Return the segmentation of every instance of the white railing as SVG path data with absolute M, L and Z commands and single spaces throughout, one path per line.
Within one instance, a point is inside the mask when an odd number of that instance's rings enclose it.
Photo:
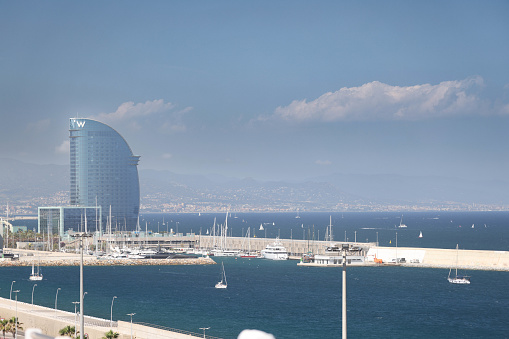
M 50 336 L 43 334 L 41 330 L 40 329 L 36 329 L 30 328 L 32 329 L 27 329 L 25 332 L 25 339 L 71 339 L 70 337 L 66 336 L 60 336 L 56 337 Z

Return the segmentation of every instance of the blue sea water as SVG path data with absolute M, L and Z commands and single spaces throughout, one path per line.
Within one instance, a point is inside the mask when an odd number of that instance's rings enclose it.
M 278 338 L 332 338 L 341 336 L 341 268 L 298 267 L 295 261 L 272 261 L 256 259 L 216 258 L 219 264 L 223 260 L 228 280 L 228 290 L 216 290 L 213 285 L 220 279 L 220 265 L 191 266 L 85 267 L 85 313 L 109 320 L 112 297 L 116 296 L 113 309 L 113 319 L 129 321 L 128 313 L 135 312 L 133 320 L 200 333 L 199 327 L 210 327 L 206 334 L 224 338 L 235 338 L 245 328 L 256 328 L 273 334 Z M 509 337 L 509 288 L 509 272 L 470 271 L 472 284 L 463 286 L 449 284 L 446 279 L 449 270 L 394 267 L 348 267 L 347 274 L 348 335 L 352 338 L 505 338 Z M 394 246 L 394 232 L 398 231 L 398 246 L 413 246 L 455 248 L 458 242 L 461 248 L 507 250 L 509 234 L 509 213 L 501 212 L 470 213 L 404 213 L 403 222 L 408 225 L 407 229 L 394 229 L 400 222 L 401 215 L 396 213 L 342 213 L 332 215 L 336 239 L 343 240 L 345 236 L 351 241 L 356 236 L 358 241 L 376 241 L 376 231 L 381 245 Z M 295 218 L 295 214 L 276 214 L 252 213 L 233 216 L 228 221 L 234 236 L 239 236 L 250 227 L 258 228 L 260 223 L 266 223 L 267 237 L 275 236 L 300 238 L 312 234 L 313 224 L 316 238 L 322 238 L 329 221 L 328 213 L 300 213 L 301 218 Z M 57 308 L 74 311 L 73 301 L 79 297 L 79 267 L 43 267 L 44 278 L 35 289 L 34 303 L 54 308 L 56 290 L 60 287 Z M 30 303 L 33 282 L 28 281 L 30 268 L 0 268 L 0 296 L 8 298 L 11 282 L 16 279 L 14 288 L 20 290 L 19 300 Z M 164 215 L 165 223 L 179 221 L 179 232 L 198 232 L 212 226 L 214 216 L 224 222 L 224 215 L 174 215 Z M 162 228 L 163 215 L 146 215 L 144 220 Z M 424 238 L 418 239 L 419 231 L 423 232 Z

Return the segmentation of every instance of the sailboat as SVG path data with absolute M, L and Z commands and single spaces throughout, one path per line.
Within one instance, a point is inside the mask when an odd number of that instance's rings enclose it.
M 452 268 L 450 268 L 449 274 L 448 278 L 447 278 L 450 283 L 457 284 L 470 284 L 470 280 L 468 276 L 462 276 L 458 275 L 457 271 L 458 261 L 458 244 L 456 248 L 457 252 L 457 256 L 455 272 L 456 272 L 454 277 L 451 277 L 451 272 Z
M 418 237 L 421 238 L 423 237 L 422 232 L 421 230 L 420 233 Z
M 221 281 L 217 283 L 216 282 L 215 288 L 218 289 L 226 289 L 227 287 L 227 283 L 226 276 L 224 268 L 224 265 L 222 261 L 222 268 L 221 277 Z
M 43 279 L 43 277 L 41 273 L 40 275 L 39 265 L 38 263 L 37 269 L 37 273 L 35 273 L 34 263 L 32 263 L 32 272 L 29 278 L 29 280 L 34 281 L 39 281 Z
M 403 224 L 402 220 L 403 216 L 404 215 L 401 216 L 400 225 L 397 227 L 402 228 L 407 228 L 407 225 Z

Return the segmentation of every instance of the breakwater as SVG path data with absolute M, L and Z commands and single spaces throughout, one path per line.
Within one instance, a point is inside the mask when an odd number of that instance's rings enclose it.
M 367 257 L 371 262 L 375 257 L 381 259 L 386 263 L 393 261 L 396 257 L 401 260 L 403 257 L 405 262 L 399 264 L 403 266 L 418 267 L 441 268 L 455 268 L 473 270 L 486 270 L 509 271 L 509 251 L 494 251 L 454 249 L 420 248 L 398 247 L 400 248 L 390 247 L 372 247 L 368 252 Z
M 217 264 L 211 258 L 205 257 L 198 257 L 194 258 L 166 259 L 94 259 L 88 258 L 82 262 L 84 266 L 130 266 L 153 265 L 157 266 L 178 265 L 204 265 Z M 65 258 L 67 259 L 49 260 L 41 260 L 37 262 L 41 266 L 80 266 L 80 259 L 72 258 Z M 33 260 L 9 260 L 0 261 L 0 267 L 27 266 L 32 266 Z

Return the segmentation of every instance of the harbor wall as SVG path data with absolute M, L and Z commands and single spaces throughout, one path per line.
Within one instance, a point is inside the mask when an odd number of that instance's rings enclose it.
M 368 260 L 372 261 L 375 256 L 387 263 L 396 258 L 405 258 L 404 266 L 444 268 L 452 268 L 480 270 L 494 270 L 509 271 L 509 251 L 497 251 L 453 249 L 422 248 L 394 247 L 375 247 L 369 249 L 367 256 Z M 411 263 L 412 259 L 416 259 L 420 262 Z
M 343 243 L 339 241 L 323 241 L 313 240 L 291 239 L 279 239 L 279 241 L 287 250 L 290 255 L 299 257 L 306 253 L 321 254 L 326 254 L 326 248 L 332 244 Z M 269 244 L 272 244 L 277 240 L 273 238 L 252 238 L 248 239 L 240 237 L 228 237 L 227 242 L 227 248 L 233 250 L 248 250 L 260 252 L 262 250 Z M 215 243 L 218 247 L 220 243 L 217 236 L 215 240 L 213 236 L 202 236 L 197 239 L 196 248 L 213 248 Z M 347 242 L 352 246 L 356 246 L 367 250 L 371 246 L 375 246 L 375 243 L 365 243 Z
M 224 248 L 231 250 L 240 250 L 247 251 L 249 250 L 259 252 L 265 248 L 268 244 L 274 243 L 276 239 L 272 238 L 253 237 L 249 238 L 243 237 L 229 237 L 225 240 L 218 236 L 202 235 L 189 234 L 188 235 L 155 236 L 132 238 L 109 238 L 106 236 L 99 238 L 99 243 L 105 242 L 109 245 L 122 247 L 124 243 L 128 246 L 133 247 L 141 246 L 155 248 L 159 246 L 166 248 L 182 249 L 183 250 L 195 248 L 212 249 L 216 246 L 221 247 L 223 243 Z M 291 255 L 301 256 L 306 253 L 325 254 L 325 248 L 332 243 L 328 241 L 308 240 L 298 239 L 280 239 L 280 241 Z M 366 246 L 366 243 L 362 243 L 348 242 L 353 245 Z M 376 243 L 368 243 L 372 246 Z M 331 242 L 336 243 L 337 241 Z

